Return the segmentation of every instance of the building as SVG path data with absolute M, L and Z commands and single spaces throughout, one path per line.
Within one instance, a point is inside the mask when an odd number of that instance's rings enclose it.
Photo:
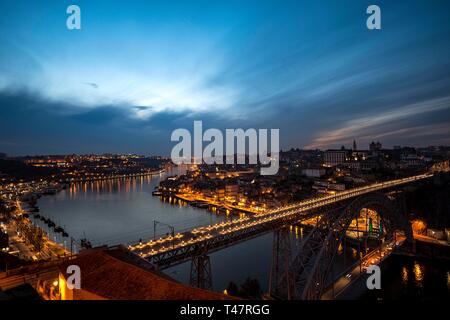
M 228 201 L 232 202 L 236 202 L 238 199 L 239 189 L 239 185 L 237 184 L 227 184 L 225 187 L 225 196 Z
M 345 190 L 345 184 L 339 183 L 332 183 L 328 181 L 315 180 L 313 185 L 312 188 L 317 191 L 323 193 L 329 192 L 343 191 Z
M 349 151 L 344 149 L 340 149 L 342 150 L 326 150 L 324 154 L 324 164 L 327 166 L 331 166 L 331 167 L 339 165 L 343 163 L 347 160 L 349 155 Z
M 324 168 L 304 168 L 306 169 L 302 169 L 302 174 L 308 177 L 317 178 L 323 177 L 326 173 L 326 169 Z
M 420 167 L 425 165 L 425 162 L 422 157 L 421 157 L 416 154 L 407 154 L 401 156 L 401 162 L 405 168 L 416 167 Z
M 218 188 L 217 191 L 217 200 L 221 202 L 225 200 L 225 188 Z
M 379 151 L 382 149 L 382 145 L 378 140 L 376 143 L 372 141 L 369 146 L 369 150 L 372 152 Z
M 37 167 L 63 167 L 67 166 L 67 161 L 64 156 L 50 156 L 46 157 L 26 158 L 23 161 L 25 164 L 30 165 Z
M 328 185 L 328 189 L 336 191 L 344 191 L 345 189 L 345 184 L 341 183 L 331 183 Z
M 443 230 L 428 228 L 427 231 L 427 236 L 438 240 L 442 240 L 446 239 L 446 235 L 444 231 Z

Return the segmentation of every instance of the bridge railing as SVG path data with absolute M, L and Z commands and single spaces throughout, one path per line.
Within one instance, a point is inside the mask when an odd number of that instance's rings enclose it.
M 130 250 L 146 256 L 166 255 L 167 251 L 178 250 L 183 247 L 196 246 L 209 242 L 222 239 L 224 235 L 236 233 L 238 238 L 247 228 L 250 233 L 256 227 L 260 228 L 264 224 L 273 224 L 278 220 L 288 220 L 291 218 L 297 218 L 303 213 L 345 200 L 356 196 L 423 179 L 433 176 L 433 174 L 423 174 L 417 176 L 399 179 L 391 181 L 378 183 L 340 192 L 334 195 L 305 200 L 299 203 L 281 208 L 277 210 L 271 210 L 254 216 L 236 220 L 233 222 L 220 223 L 204 227 L 195 228 L 182 234 L 178 233 L 174 236 L 164 237 L 159 240 L 161 242 L 156 243 L 151 241 L 145 244 L 129 245 Z M 170 247 L 166 247 L 157 243 L 170 243 Z

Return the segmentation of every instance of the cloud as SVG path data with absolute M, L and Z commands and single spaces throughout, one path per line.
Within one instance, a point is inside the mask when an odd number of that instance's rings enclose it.
M 314 1 L 295 1 L 280 7 L 273 2 L 250 2 L 237 6 L 231 3 L 184 5 L 177 10 L 166 2 L 144 2 L 128 7 L 120 1 L 99 5 L 85 4 L 84 30 L 70 33 L 59 21 L 60 13 L 59 6 L 47 6 L 48 10 L 37 4 L 17 0 L 8 4 L 10 14 L 1 19 L 0 52 L 0 98 L 10 95 L 23 104 L 20 115 L 10 108 L 15 103 L 10 99 L 0 105 L 9 115 L 0 119 L 4 135 L 14 140 L 18 137 L 25 141 L 24 132 L 34 139 L 34 132 L 48 132 L 38 143 L 44 144 L 62 138 L 55 146 L 71 141 L 65 148 L 70 152 L 83 149 L 83 138 L 102 149 L 127 149 L 152 136 L 156 143 L 145 140 L 144 145 L 151 147 L 167 142 L 167 131 L 179 127 L 191 128 L 193 120 L 204 120 L 205 127 L 226 128 L 280 128 L 281 147 L 324 147 L 338 145 L 357 139 L 377 137 L 386 145 L 409 139 L 414 142 L 441 141 L 449 118 L 445 100 L 435 99 L 447 95 L 450 87 L 449 38 L 448 10 L 437 10 L 426 2 L 414 5 L 385 2 L 384 21 L 390 32 L 370 32 L 365 27 L 365 8 L 359 4 L 342 7 L 330 0 L 333 10 L 325 10 Z M 90 134 L 79 138 L 75 131 Z M 20 95 L 28 95 L 27 101 L 20 101 Z M 407 21 L 422 21 L 413 25 Z
M 94 83 L 86 82 L 84 84 L 89 86 L 95 89 L 98 89 L 99 88 L 98 84 Z
M 392 136 L 400 136 L 398 135 L 406 136 L 409 138 L 414 138 L 432 136 L 446 136 L 448 141 L 450 138 L 450 122 L 446 122 L 444 123 L 434 124 L 418 126 L 409 127 L 382 133 L 375 135 L 366 137 L 368 138 L 379 139 L 386 138 Z
M 336 129 L 320 133 L 306 148 L 320 148 L 334 146 L 352 141 L 354 139 L 361 139 L 380 138 L 388 136 L 411 134 L 413 131 L 417 137 L 429 134 L 426 130 L 427 126 L 418 126 L 414 128 L 397 128 L 402 120 L 413 120 L 421 117 L 428 113 L 450 110 L 450 97 L 444 97 L 442 98 L 432 99 L 396 108 L 379 113 L 373 114 L 368 113 L 367 115 L 346 121 Z M 382 132 L 386 127 L 394 124 L 397 126 L 396 130 L 388 132 Z M 445 133 L 440 126 L 441 134 Z M 404 123 L 404 127 L 409 125 Z M 434 125 L 434 129 L 439 128 Z M 425 130 L 422 132 L 419 130 Z

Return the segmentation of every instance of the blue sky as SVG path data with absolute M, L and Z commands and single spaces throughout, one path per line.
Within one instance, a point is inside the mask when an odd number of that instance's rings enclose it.
M 380 140 L 385 146 L 450 144 L 450 2 L 446 1 L 252 1 L 93 1 L 41 1 L 1 0 L 0 8 L 0 151 L 13 154 L 132 152 L 147 154 L 170 154 L 170 132 L 177 127 L 192 129 L 194 120 L 204 120 L 204 128 L 280 128 L 281 147 L 322 148 L 350 146 L 354 138 L 362 148 L 373 140 Z M 382 15 L 382 30 L 369 31 L 366 27 L 366 7 L 371 4 L 380 5 Z M 67 30 L 66 25 L 66 7 L 75 3 L 81 7 L 82 30 Z

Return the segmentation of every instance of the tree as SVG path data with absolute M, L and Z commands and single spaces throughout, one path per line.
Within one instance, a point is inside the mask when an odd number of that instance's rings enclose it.
M 248 277 L 239 287 L 232 281 L 230 281 L 226 289 L 226 293 L 233 296 L 240 297 L 246 299 L 260 299 L 262 294 L 261 287 L 258 280 Z
M 262 291 L 258 280 L 256 279 L 252 279 L 248 277 L 243 284 L 241 284 L 239 292 L 239 296 L 240 296 L 244 298 L 250 298 L 259 299 L 261 296 Z
M 232 281 L 230 281 L 226 289 L 226 290 L 228 294 L 234 296 L 238 296 L 239 294 L 239 290 L 237 285 Z

